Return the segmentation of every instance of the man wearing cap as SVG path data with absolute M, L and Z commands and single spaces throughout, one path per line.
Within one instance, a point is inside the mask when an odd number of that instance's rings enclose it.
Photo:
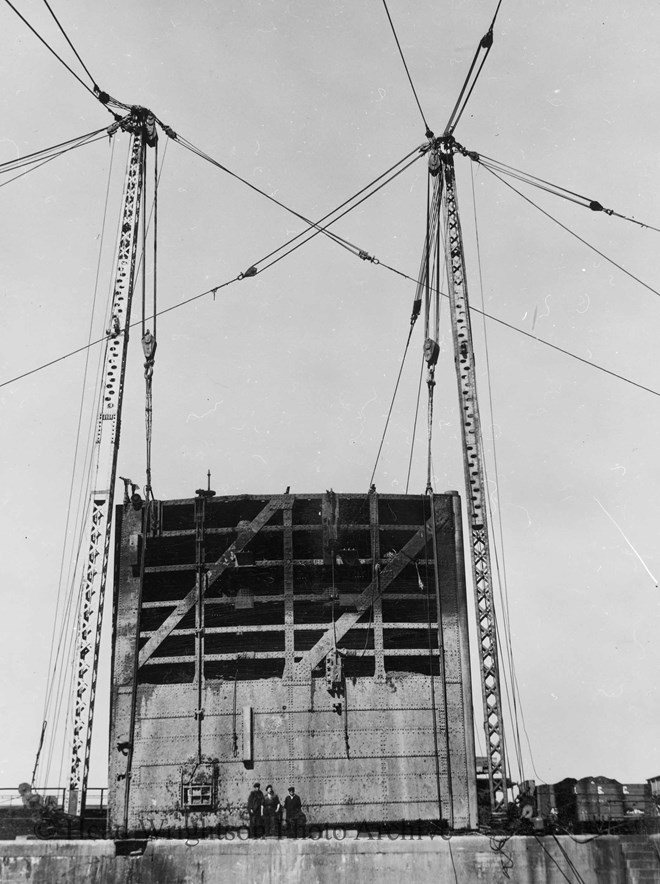
M 263 823 L 262 819 L 263 809 L 263 801 L 264 797 L 259 782 L 255 782 L 248 798 L 247 805 L 249 820 L 249 834 L 250 838 L 258 838 L 263 837 Z
M 284 803 L 286 815 L 287 837 L 298 837 L 299 832 L 304 824 L 304 816 L 302 812 L 302 806 L 300 797 L 295 793 L 295 789 L 292 785 L 288 790 L 288 794 Z

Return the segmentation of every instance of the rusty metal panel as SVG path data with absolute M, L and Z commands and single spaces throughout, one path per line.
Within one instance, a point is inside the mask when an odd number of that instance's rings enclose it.
M 252 782 L 272 783 L 282 799 L 289 785 L 295 785 L 311 823 L 452 818 L 457 829 L 476 827 L 476 791 L 466 608 L 458 496 L 453 494 L 435 496 L 436 558 L 427 497 L 396 495 L 345 495 L 329 492 L 323 494 L 207 498 L 196 519 L 194 501 L 161 501 L 158 535 L 143 537 L 144 568 L 128 567 L 134 530 L 126 513 L 118 545 L 113 686 L 113 732 L 129 732 L 132 771 L 129 780 L 115 781 L 124 768 L 116 745 L 111 745 L 110 828 L 123 825 L 124 807 L 129 831 L 149 827 L 149 819 L 173 829 L 187 825 L 240 825 L 246 821 L 246 801 Z M 206 588 L 202 616 L 196 620 L 194 582 L 201 566 Z M 328 651 L 338 655 L 341 674 L 336 683 L 327 682 L 324 659 Z M 204 647 L 201 685 L 196 680 L 195 647 Z M 438 640 L 435 569 L 440 591 L 442 642 Z M 439 652 L 443 645 L 445 681 L 441 684 Z

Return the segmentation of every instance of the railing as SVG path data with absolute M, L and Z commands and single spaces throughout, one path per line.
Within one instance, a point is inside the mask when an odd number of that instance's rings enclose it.
M 44 800 L 43 804 L 49 804 L 63 810 L 65 806 L 66 787 L 50 787 L 43 789 L 35 789 L 31 794 L 40 796 Z M 107 805 L 107 787 L 87 788 L 86 809 L 103 810 Z M 12 807 L 21 807 L 25 804 L 16 787 L 0 787 L 0 812 L 3 808 Z

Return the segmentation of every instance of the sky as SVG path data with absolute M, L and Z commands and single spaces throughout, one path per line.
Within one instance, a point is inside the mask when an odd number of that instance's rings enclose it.
M 523 774 L 541 781 L 601 775 L 638 783 L 660 772 L 656 635 L 660 611 L 659 500 L 660 367 L 657 356 L 660 298 L 614 264 L 659 290 L 656 231 L 527 189 L 530 198 L 603 254 L 598 254 L 468 159 L 457 156 L 456 169 L 471 303 L 516 328 L 472 315 L 486 463 L 520 699 Z M 423 158 L 336 225 L 336 232 L 382 262 L 363 262 L 321 235 L 262 273 L 162 315 L 154 377 L 153 487 L 160 499 L 188 498 L 207 480 L 218 493 L 367 492 L 403 353 L 415 285 L 383 265 L 416 277 L 425 234 L 427 171 Z M 382 2 L 207 2 L 69 3 L 50 4 L 99 86 L 124 103 L 143 105 L 222 165 L 306 217 L 320 218 L 426 141 L 424 124 L 403 68 Z M 44 714 L 53 626 L 62 607 L 79 516 L 79 469 L 85 458 L 99 346 L 12 381 L 104 334 L 128 137 L 120 133 L 69 153 L 1 188 L 2 279 L 0 561 L 3 610 L 0 626 L 0 789 L 30 779 Z M 659 6 L 651 0 L 565 2 L 502 0 L 490 55 L 454 136 L 465 147 L 561 185 L 649 225 L 660 227 L 657 100 Z M 164 310 L 236 277 L 303 228 L 303 222 L 175 142 L 160 138 L 158 306 Z M 0 164 L 109 125 L 107 112 L 4 4 L 1 18 Z M 479 41 L 491 22 L 496 2 L 390 2 L 388 6 L 426 119 L 437 135 L 443 130 Z M 462 455 L 449 315 L 443 306 L 433 440 L 434 489 L 463 491 Z M 405 493 L 423 338 L 421 323 L 413 338 L 374 481 L 381 492 Z M 118 473 L 144 485 L 145 458 L 142 356 L 137 331 L 130 342 Z M 105 785 L 109 652 L 107 627 L 100 674 L 90 785 Z M 88 79 L 44 5 L 17 0 L 15 6 L 87 83 Z M 40 768 L 50 785 L 66 784 L 68 749 L 54 744 Z M 424 492 L 426 465 L 419 422 L 409 491 Z M 474 708 L 481 710 L 478 668 L 474 667 Z

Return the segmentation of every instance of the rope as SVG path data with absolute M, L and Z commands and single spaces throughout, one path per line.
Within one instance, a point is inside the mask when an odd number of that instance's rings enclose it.
M 427 138 L 433 138 L 433 133 L 428 125 L 424 114 L 407 65 L 398 37 L 388 8 L 386 0 L 382 0 L 398 50 L 418 108 L 424 124 Z

